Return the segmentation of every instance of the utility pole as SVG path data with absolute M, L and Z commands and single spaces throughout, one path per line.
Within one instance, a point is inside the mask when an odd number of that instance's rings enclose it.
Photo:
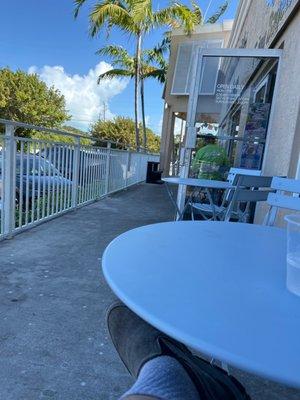
M 104 100 L 103 105 L 103 117 L 104 123 L 106 120 L 106 112 L 108 107 L 107 106 L 106 102 Z
M 102 103 L 102 108 L 99 112 L 99 120 L 103 120 L 105 123 L 106 119 L 106 113 L 108 109 L 107 103 L 104 100 Z

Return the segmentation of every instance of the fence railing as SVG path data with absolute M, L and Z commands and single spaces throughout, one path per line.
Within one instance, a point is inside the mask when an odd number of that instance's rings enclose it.
M 56 142 L 49 140 L 20 137 L 16 135 L 16 129 L 20 127 L 48 132 L 54 132 L 54 130 L 0 119 L 0 124 L 5 125 L 5 133 L 0 135 L 0 239 L 6 238 L 40 223 L 97 200 L 106 195 L 146 180 L 147 161 L 158 161 L 159 155 L 145 153 L 114 149 L 109 141 L 106 147 L 98 147 L 91 145 L 82 144 L 82 136 L 56 130 L 55 133 L 73 137 L 72 143 Z

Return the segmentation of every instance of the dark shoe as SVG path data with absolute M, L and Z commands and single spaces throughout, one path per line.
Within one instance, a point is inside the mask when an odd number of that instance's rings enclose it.
M 129 372 L 133 377 L 137 378 L 140 370 L 146 362 L 156 357 L 163 355 L 163 353 L 160 342 L 160 339 L 168 337 L 147 323 L 139 317 L 121 302 L 117 301 L 110 306 L 107 312 L 107 324 L 109 333 L 112 341 L 122 361 Z M 186 347 L 174 341 L 174 346 L 179 346 L 184 351 Z
M 227 374 L 227 372 L 194 355 L 183 345 L 169 337 L 150 325 L 135 314 L 121 302 L 116 302 L 109 307 L 107 314 L 107 324 L 111 339 L 122 361 L 131 375 L 137 378 L 142 366 L 148 361 L 158 356 L 167 355 L 173 357 L 178 360 L 188 373 L 198 390 L 201 400 L 249 400 L 250 398 L 241 384 L 234 378 Z
M 194 355 L 187 349 L 183 351 L 175 346 L 167 337 L 166 339 L 162 339 L 162 346 L 164 354 L 172 356 L 178 360 L 188 373 L 198 390 L 200 399 L 209 400 L 251 400 L 244 387 L 237 379 L 230 375 L 224 370 L 215 365 L 214 365 L 203 359 Z

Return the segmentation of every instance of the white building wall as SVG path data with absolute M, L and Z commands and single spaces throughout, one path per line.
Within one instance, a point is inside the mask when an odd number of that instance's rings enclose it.
M 295 177 L 296 167 L 299 158 L 300 140 L 296 136 L 300 134 L 299 127 L 300 86 L 300 75 L 299 71 L 300 59 L 300 16 L 298 0 L 275 0 L 274 4 L 267 0 L 242 0 L 238 9 L 237 16 L 229 42 L 229 47 L 264 48 L 283 48 L 283 54 L 278 78 L 278 89 L 273 100 L 273 119 L 271 129 L 268 134 L 264 157 L 263 170 L 263 175 L 277 175 Z M 257 206 L 256 222 L 261 222 L 266 211 L 266 205 Z M 283 224 L 280 218 L 279 225 Z

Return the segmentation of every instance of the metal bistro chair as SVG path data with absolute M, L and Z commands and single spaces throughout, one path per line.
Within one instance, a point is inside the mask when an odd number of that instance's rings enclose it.
M 271 188 L 277 191 L 268 195 L 267 201 L 270 207 L 269 211 L 266 216 L 264 223 L 266 225 L 273 226 L 275 222 L 277 215 L 279 209 L 288 209 L 296 211 L 300 211 L 300 200 L 299 196 L 300 192 L 300 180 L 291 179 L 279 177 L 273 177 L 271 184 Z
M 231 219 L 237 220 L 239 222 L 248 222 L 249 220 L 251 208 L 251 204 L 261 201 L 266 201 L 271 190 L 270 186 L 271 186 L 272 177 L 241 175 L 236 175 L 232 184 L 235 188 L 227 190 L 224 194 L 222 202 L 220 206 L 214 204 L 210 197 L 210 204 L 197 203 L 191 202 L 192 214 L 192 219 L 194 219 L 194 209 L 198 210 L 204 219 L 211 219 L 215 220 L 228 221 Z
M 190 203 L 191 211 L 191 216 L 194 220 L 194 211 L 196 210 L 204 219 L 209 220 L 223 220 L 227 209 L 232 199 L 235 189 L 229 189 L 224 192 L 221 204 L 219 205 L 214 202 L 209 190 L 205 191 L 210 204 L 194 201 L 195 196 L 191 199 Z M 250 176 L 259 177 L 262 171 L 258 170 L 254 170 L 238 168 L 231 168 L 228 174 L 227 181 L 233 186 L 237 186 L 241 184 L 241 179 L 239 182 L 239 176 Z M 232 215 L 234 210 L 231 210 Z M 259 186 L 259 184 L 261 181 L 257 182 Z M 254 182 L 251 180 L 251 184 Z
M 237 181 L 236 188 L 232 192 L 232 196 L 225 211 L 223 221 L 230 221 L 231 219 L 235 219 L 239 222 L 248 222 L 250 217 L 251 209 L 251 204 L 267 200 L 269 195 L 272 190 L 271 185 L 273 177 L 259 176 L 237 175 Z
M 260 170 L 253 169 L 239 168 L 231 167 L 228 173 L 227 177 L 227 181 L 232 184 L 234 182 L 236 175 L 242 175 L 257 176 L 261 176 L 262 171 Z

